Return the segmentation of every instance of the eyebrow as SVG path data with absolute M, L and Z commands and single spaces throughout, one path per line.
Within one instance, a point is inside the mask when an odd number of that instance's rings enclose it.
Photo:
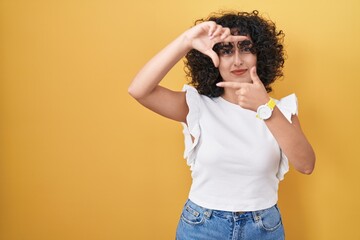
M 214 48 L 213 46 L 214 51 L 218 53 L 223 50 L 230 50 L 234 48 L 234 43 L 232 42 L 221 42 L 216 44 L 215 44 Z M 242 41 L 240 41 L 237 43 L 237 47 L 240 49 L 244 49 L 242 48 L 248 47 L 252 48 L 253 46 L 253 42 L 250 40 L 246 40 Z
M 244 46 L 253 45 L 253 42 L 250 40 L 243 40 L 245 41 L 238 42 L 238 46 Z

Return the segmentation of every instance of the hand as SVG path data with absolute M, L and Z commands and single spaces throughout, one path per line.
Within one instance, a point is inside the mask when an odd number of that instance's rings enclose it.
M 226 88 L 230 88 L 234 89 L 237 96 L 238 105 L 244 108 L 249 110 L 256 111 L 259 106 L 267 103 L 270 99 L 264 86 L 256 72 L 256 67 L 252 67 L 250 70 L 250 75 L 252 83 L 227 82 L 221 82 L 217 83 L 217 86 Z
M 231 35 L 230 29 L 221 26 L 212 21 L 207 21 L 197 25 L 185 32 L 185 36 L 189 43 L 191 48 L 197 50 L 211 58 L 215 66 L 218 67 L 219 63 L 219 58 L 217 54 L 213 50 L 214 45 L 221 42 L 232 42 L 243 41 L 249 38 L 246 36 L 235 36 Z

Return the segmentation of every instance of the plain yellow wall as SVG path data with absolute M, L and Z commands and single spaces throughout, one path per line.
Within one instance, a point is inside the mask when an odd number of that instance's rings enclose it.
M 127 88 L 132 78 L 148 59 L 183 31 L 192 25 L 194 20 L 220 9 L 258 10 L 271 18 L 286 34 L 285 42 L 288 58 L 285 69 L 285 78 L 276 84 L 274 96 L 279 98 L 293 92 L 298 94 L 302 126 L 317 154 L 317 166 L 312 176 L 306 176 L 291 170 L 280 185 L 280 206 L 288 240 L 304 240 L 360 239 L 360 193 L 359 189 L 360 147 L 359 140 L 360 98 L 358 93 L 360 86 L 359 62 L 360 50 L 360 4 L 358 0 L 332 1 L 198 0 L 175 1 L 155 0 L 150 1 L 78 0 L 51 1 L 45 0 L 0 0 L 0 240 L 58 240 L 173 239 L 179 216 L 191 182 L 189 170 L 183 158 L 183 138 L 180 124 L 160 117 L 141 106 L 127 94 Z M 185 82 L 182 63 L 168 74 L 163 84 L 173 89 L 180 89 Z

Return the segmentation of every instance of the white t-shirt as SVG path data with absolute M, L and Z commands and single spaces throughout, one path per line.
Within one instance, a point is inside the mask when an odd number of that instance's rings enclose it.
M 201 206 L 206 208 L 227 211 L 254 211 L 268 208 L 277 203 L 278 183 L 289 169 L 288 160 L 281 150 L 277 142 L 267 127 L 264 121 L 256 118 L 256 112 L 242 108 L 238 105 L 229 102 L 221 97 L 211 98 L 199 94 L 194 87 L 185 85 L 183 89 L 186 93 L 186 100 L 189 107 L 189 112 L 187 116 L 187 125 L 183 122 L 185 141 L 185 151 L 184 155 L 192 172 L 192 184 L 189 195 L 189 199 Z M 277 101 L 277 106 L 287 119 L 291 122 L 291 116 L 297 113 L 297 99 L 294 93 Z

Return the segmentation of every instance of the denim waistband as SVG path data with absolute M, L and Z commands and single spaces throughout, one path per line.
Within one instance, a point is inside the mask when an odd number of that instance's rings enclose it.
M 213 215 L 214 215 L 221 218 L 228 219 L 242 219 L 251 218 L 256 222 L 258 221 L 261 213 L 262 212 L 268 209 L 266 209 L 254 211 L 243 211 L 245 212 L 237 211 L 234 212 L 230 211 L 216 210 L 212 209 L 208 209 L 198 205 L 190 200 L 189 198 L 186 203 L 186 205 L 188 205 L 194 210 L 201 211 L 204 215 L 205 217 L 209 218 Z M 269 208 L 276 207 L 276 203 L 275 205 Z

